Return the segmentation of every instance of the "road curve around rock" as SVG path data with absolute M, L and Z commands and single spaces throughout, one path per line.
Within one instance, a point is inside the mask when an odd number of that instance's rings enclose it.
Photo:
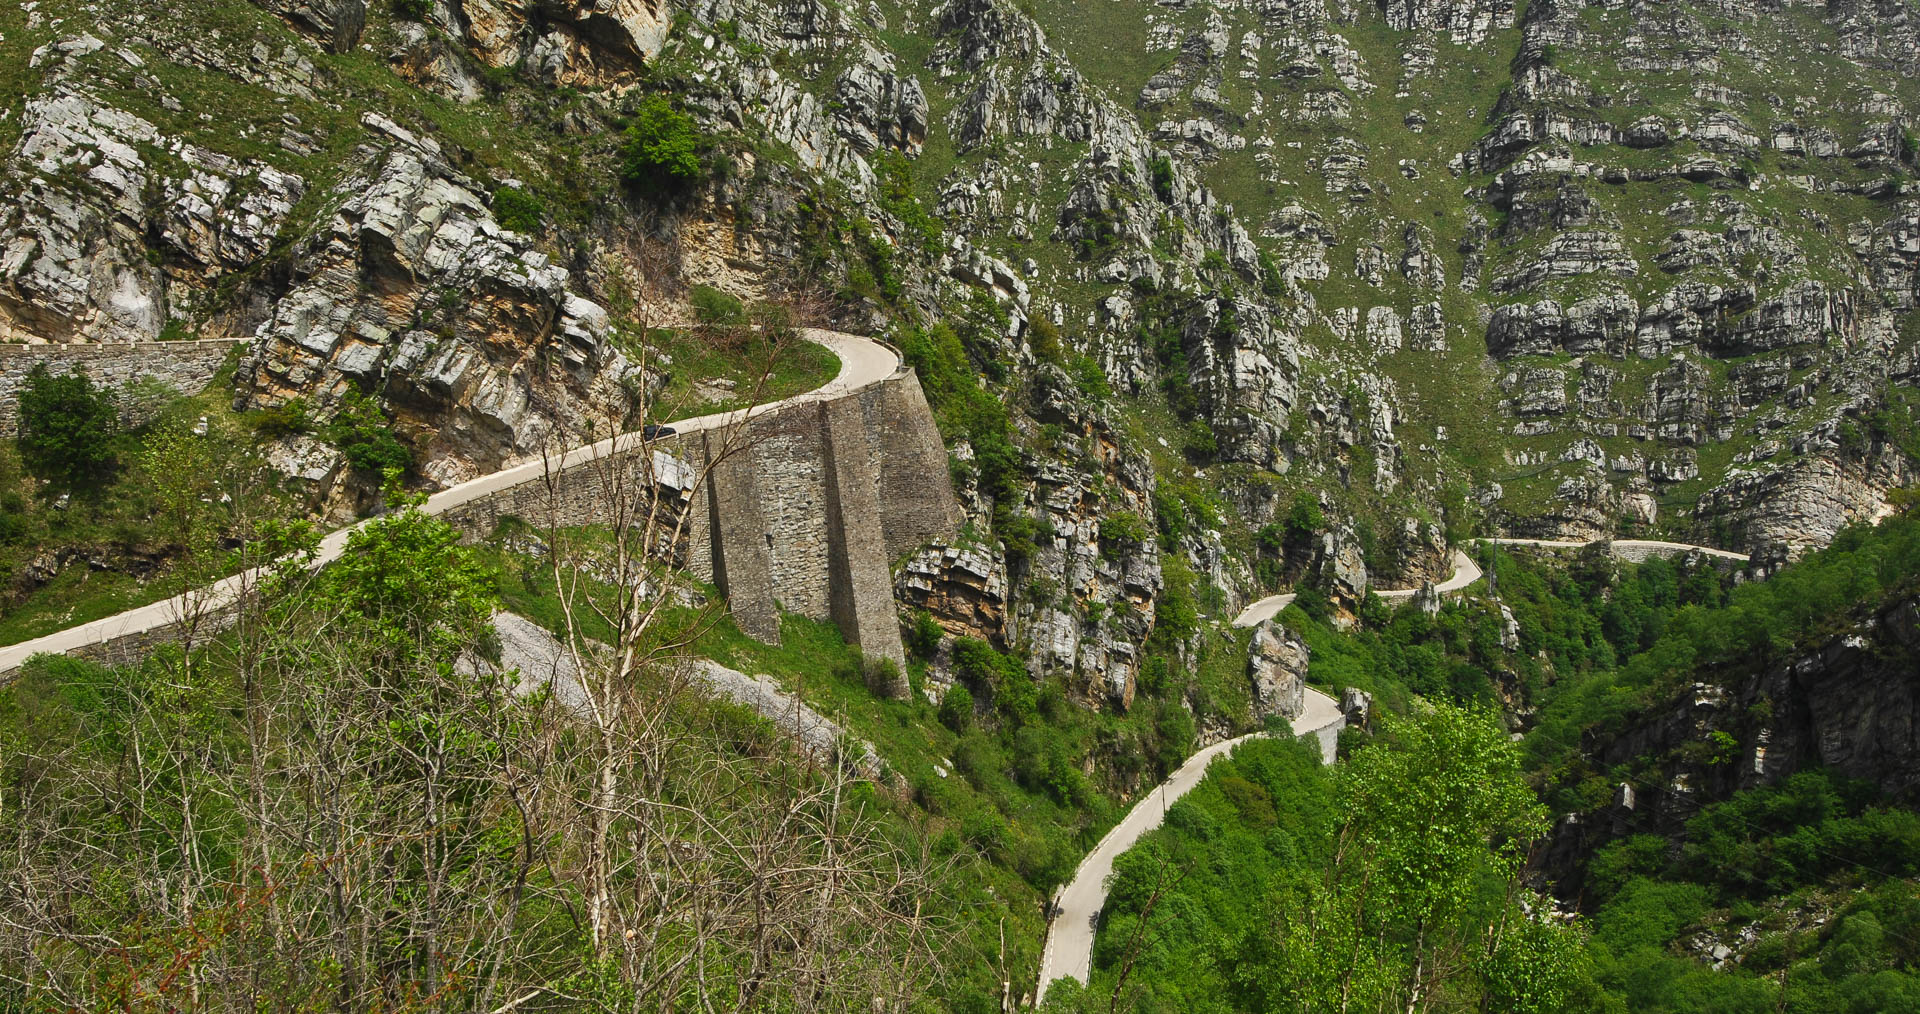
M 13 671 L 35 653 L 65 653 L 127 636 L 158 630 L 176 622 L 190 609 L 216 610 L 229 604 L 259 575 L 248 571 L 186 593 L 0 649 L 0 676 Z M 669 423 L 679 434 L 717 429 L 792 405 L 838 398 L 893 376 L 903 363 L 890 347 L 864 337 L 817 329 L 805 329 L 802 336 L 833 351 L 840 360 L 839 374 L 819 388 L 786 399 L 749 408 L 700 416 Z M 551 464 L 536 457 L 431 494 L 422 509 L 429 514 L 441 513 L 476 499 L 539 478 Z M 625 434 L 567 450 L 555 464 L 561 470 L 571 469 L 633 445 L 635 434 Z M 349 536 L 363 522 L 332 531 L 321 542 L 316 566 L 331 562 L 342 556 Z
M 1683 555 L 1694 551 L 1717 558 L 1746 562 L 1751 559 L 1750 555 L 1703 546 L 1655 540 L 1607 540 L 1613 555 L 1629 559 L 1643 559 L 1647 556 L 1664 554 Z M 1587 542 L 1508 538 L 1485 538 L 1478 541 L 1490 544 L 1556 549 L 1581 549 L 1593 543 Z
M 1293 602 L 1296 592 L 1265 597 L 1250 604 L 1232 621 L 1235 627 L 1251 627 L 1272 618 Z M 1455 549 L 1451 555 L 1453 570 L 1449 577 L 1435 586 L 1436 592 L 1449 593 L 1466 587 L 1479 579 L 1483 575 L 1476 563 L 1462 551 Z M 1403 589 L 1375 590 L 1375 594 L 1389 602 L 1409 599 L 1418 592 L 1417 588 Z
M 1200 782 L 1211 760 L 1263 732 L 1228 740 L 1195 753 L 1177 772 L 1142 799 L 1079 865 L 1072 881 L 1059 892 L 1043 951 L 1036 1002 L 1044 999 L 1048 985 L 1064 976 L 1087 982 L 1098 915 L 1103 907 L 1114 860 L 1165 819 L 1166 808 Z M 1307 688 L 1305 711 L 1292 724 L 1295 733 L 1320 732 L 1324 759 L 1333 761 L 1333 735 L 1343 722 L 1336 703 L 1324 693 Z M 1614 540 L 1611 545 L 1614 555 L 1635 558 L 1648 553 L 1682 553 L 1696 551 L 1724 559 L 1747 560 L 1747 556 L 1709 547 L 1649 540 Z M 1235 627 L 1250 627 L 1271 619 L 1295 600 L 1294 592 L 1269 596 L 1248 605 L 1232 622 Z M 1443 594 L 1461 590 L 1482 578 L 1483 571 L 1467 554 L 1457 549 L 1452 551 L 1453 572 L 1434 589 Z M 1579 549 L 1590 543 L 1518 539 L 1481 539 L 1476 541 L 1499 545 L 1533 546 L 1554 549 Z M 1419 589 L 1375 590 L 1381 598 L 1391 601 L 1410 599 Z
M 1212 759 L 1231 752 L 1246 741 L 1268 735 L 1262 731 L 1226 740 L 1196 752 L 1171 776 L 1136 803 L 1128 813 L 1081 862 L 1072 880 L 1055 895 L 1056 912 L 1044 944 L 1036 1002 L 1043 1000 L 1049 984 L 1065 976 L 1087 982 L 1098 915 L 1103 908 L 1114 861 L 1147 833 L 1163 823 L 1168 807 L 1201 782 Z M 1290 724 L 1297 735 L 1318 734 L 1324 762 L 1332 762 L 1337 734 L 1344 721 L 1336 702 L 1325 694 L 1307 687 L 1303 713 Z

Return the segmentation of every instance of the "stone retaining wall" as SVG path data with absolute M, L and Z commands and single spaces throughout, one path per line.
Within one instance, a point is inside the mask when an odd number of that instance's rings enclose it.
M 649 487 L 685 522 L 682 541 L 672 551 L 677 563 L 720 587 L 741 630 L 763 641 L 778 641 L 781 611 L 833 622 L 867 654 L 906 662 L 892 596 L 891 562 L 937 538 L 953 536 L 962 517 L 951 487 L 947 454 L 914 372 L 903 368 L 888 379 L 833 400 L 794 403 L 755 417 L 735 432 L 712 430 L 668 436 L 616 464 L 591 464 L 513 486 L 450 510 L 442 517 L 474 537 L 483 537 L 508 515 L 538 526 L 604 523 L 611 469 L 623 471 L 629 488 Z
M 0 438 L 10 438 L 17 433 L 18 397 L 32 368 L 43 363 L 56 376 L 82 370 L 98 384 L 123 390 L 143 379 L 155 380 L 181 395 L 201 392 L 220 370 L 231 350 L 246 340 L 237 338 L 190 341 L 81 344 L 0 345 Z M 160 400 L 122 396 L 120 403 L 123 425 L 134 426 L 146 423 L 160 406 Z

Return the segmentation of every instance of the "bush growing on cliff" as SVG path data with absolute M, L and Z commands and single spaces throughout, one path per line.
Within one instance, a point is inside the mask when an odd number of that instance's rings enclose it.
M 624 134 L 621 156 L 621 175 L 631 184 L 662 193 L 673 193 L 683 190 L 703 174 L 707 141 L 690 115 L 677 108 L 667 96 L 656 94 L 647 97 L 640 105 Z
M 533 233 L 540 229 L 546 212 L 544 203 L 527 191 L 516 187 L 502 186 L 493 191 L 492 200 L 493 211 L 500 224 L 516 232 Z
M 703 284 L 694 286 L 690 293 L 689 298 L 696 319 L 702 324 L 710 326 L 725 326 L 744 325 L 748 320 L 746 309 L 741 300 L 712 286 Z
M 371 399 L 356 392 L 349 392 L 344 399 L 342 408 L 328 428 L 328 436 L 342 452 L 352 467 L 364 473 L 380 475 L 390 470 L 406 471 L 413 463 L 413 451 L 394 435 L 378 405 Z
M 994 527 L 1012 540 L 1006 529 L 1017 522 L 1013 509 L 1020 496 L 1020 455 L 1012 440 L 1007 410 L 1000 400 L 981 386 L 964 343 L 954 329 L 943 323 L 928 327 L 906 329 L 897 337 L 906 361 L 917 371 L 947 441 L 965 437 L 972 447 L 982 489 L 994 498 Z
M 937 652 L 945 632 L 927 609 L 918 609 L 913 615 L 907 636 L 907 648 L 914 657 L 922 659 L 931 659 Z
M 873 157 L 878 181 L 877 196 L 881 206 L 905 226 L 908 236 L 929 251 L 937 250 L 942 233 L 941 223 L 925 207 L 914 192 L 911 164 L 904 155 L 891 149 L 883 149 Z
M 974 699 L 970 691 L 964 686 L 955 685 L 948 690 L 942 698 L 938 712 L 938 717 L 942 724 L 955 733 L 963 735 L 971 728 L 974 716 Z
M 55 376 L 41 363 L 28 374 L 27 383 L 19 398 L 18 446 L 25 469 L 60 493 L 97 492 L 112 474 L 115 466 L 115 443 L 120 427 L 112 393 L 95 385 L 83 372 Z

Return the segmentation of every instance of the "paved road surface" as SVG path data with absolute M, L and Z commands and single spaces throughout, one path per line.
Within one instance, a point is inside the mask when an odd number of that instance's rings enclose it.
M 1107 880 L 1116 858 L 1134 845 L 1141 836 L 1162 824 L 1168 807 L 1201 782 L 1212 759 L 1227 754 L 1246 741 L 1266 735 L 1255 733 L 1224 741 L 1194 753 L 1172 776 L 1137 802 L 1122 821 L 1113 828 L 1079 866 L 1072 881 L 1056 895 L 1057 910 L 1044 947 L 1039 980 L 1039 999 L 1043 999 L 1049 983 L 1066 976 L 1085 982 L 1089 973 L 1096 921 L 1107 894 Z M 1319 734 L 1324 761 L 1332 762 L 1336 737 L 1344 721 L 1333 698 L 1309 687 L 1306 691 L 1304 713 L 1290 724 L 1296 734 Z
M 1249 604 L 1233 622 L 1235 627 L 1251 627 L 1272 618 L 1285 609 L 1295 599 L 1295 592 L 1266 597 Z M 1480 568 L 1464 553 L 1457 549 L 1452 552 L 1453 572 L 1447 579 L 1436 586 L 1436 590 L 1442 593 L 1454 592 L 1471 584 L 1482 576 Z M 1373 591 L 1383 599 L 1393 601 L 1408 599 L 1418 592 L 1417 588 Z
M 228 604 L 258 576 L 245 572 L 191 592 L 0 649 L 0 675 L 14 670 L 31 655 L 44 652 L 63 653 L 133 634 L 155 630 L 177 622 L 189 602 L 201 608 L 218 609 Z M 788 399 L 741 410 L 711 414 L 671 423 L 679 433 L 721 428 L 784 406 L 836 398 L 890 377 L 901 365 L 898 357 L 889 347 L 863 337 L 808 328 L 803 337 L 825 346 L 840 358 L 840 372 L 824 386 Z M 432 494 L 422 509 L 435 515 L 480 497 L 541 477 L 549 464 L 536 457 Z M 559 468 L 564 470 L 607 455 L 614 447 L 633 447 L 633 435 L 626 435 L 571 449 L 561 456 Z M 322 539 L 317 564 L 338 560 L 355 525 L 336 530 Z
M 1613 555 L 1635 561 L 1643 561 L 1652 555 L 1681 555 L 1696 551 L 1714 557 L 1745 562 L 1751 559 L 1749 555 L 1702 546 L 1654 540 L 1611 540 L 1610 548 Z M 1486 538 L 1479 541 L 1497 545 L 1527 546 L 1552 549 L 1579 549 L 1591 544 L 1587 542 L 1500 538 Z

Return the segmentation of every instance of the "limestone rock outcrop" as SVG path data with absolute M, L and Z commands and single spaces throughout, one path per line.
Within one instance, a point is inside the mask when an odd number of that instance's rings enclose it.
M 536 453 L 552 438 L 577 443 L 580 432 L 556 431 L 556 426 L 623 423 L 631 395 L 623 383 L 637 371 L 609 339 L 609 319 L 603 307 L 569 290 L 569 273 L 495 220 L 477 186 L 449 166 L 437 144 L 372 115 L 365 122 L 377 140 L 356 153 L 362 167 L 333 190 L 339 201 L 329 223 L 296 249 L 290 289 L 258 329 L 252 352 L 241 367 L 241 407 L 270 408 L 299 399 L 324 418 L 351 389 L 373 392 L 395 416 L 396 430 L 416 447 L 423 475 L 447 485 L 496 469 L 509 458 Z
M 281 17 L 298 30 L 312 35 L 321 45 L 335 53 L 349 52 L 359 43 L 366 21 L 366 0 L 254 0 L 262 7 Z
M 152 123 L 110 105 L 80 84 L 61 81 L 19 110 L 21 133 L 3 171 L 11 197 L 0 210 L 0 338 L 24 342 L 151 340 L 195 316 L 208 282 L 263 258 L 308 186 L 303 179 L 262 163 L 230 157 L 163 135 Z M 41 49 L 34 60 L 50 63 L 97 51 L 105 44 L 84 35 Z
M 1256 628 L 1248 650 L 1247 672 L 1251 686 L 1253 713 L 1256 722 L 1265 722 L 1269 719 L 1292 720 L 1304 711 L 1305 678 L 1311 655 L 1308 645 L 1289 629 L 1269 621 Z

